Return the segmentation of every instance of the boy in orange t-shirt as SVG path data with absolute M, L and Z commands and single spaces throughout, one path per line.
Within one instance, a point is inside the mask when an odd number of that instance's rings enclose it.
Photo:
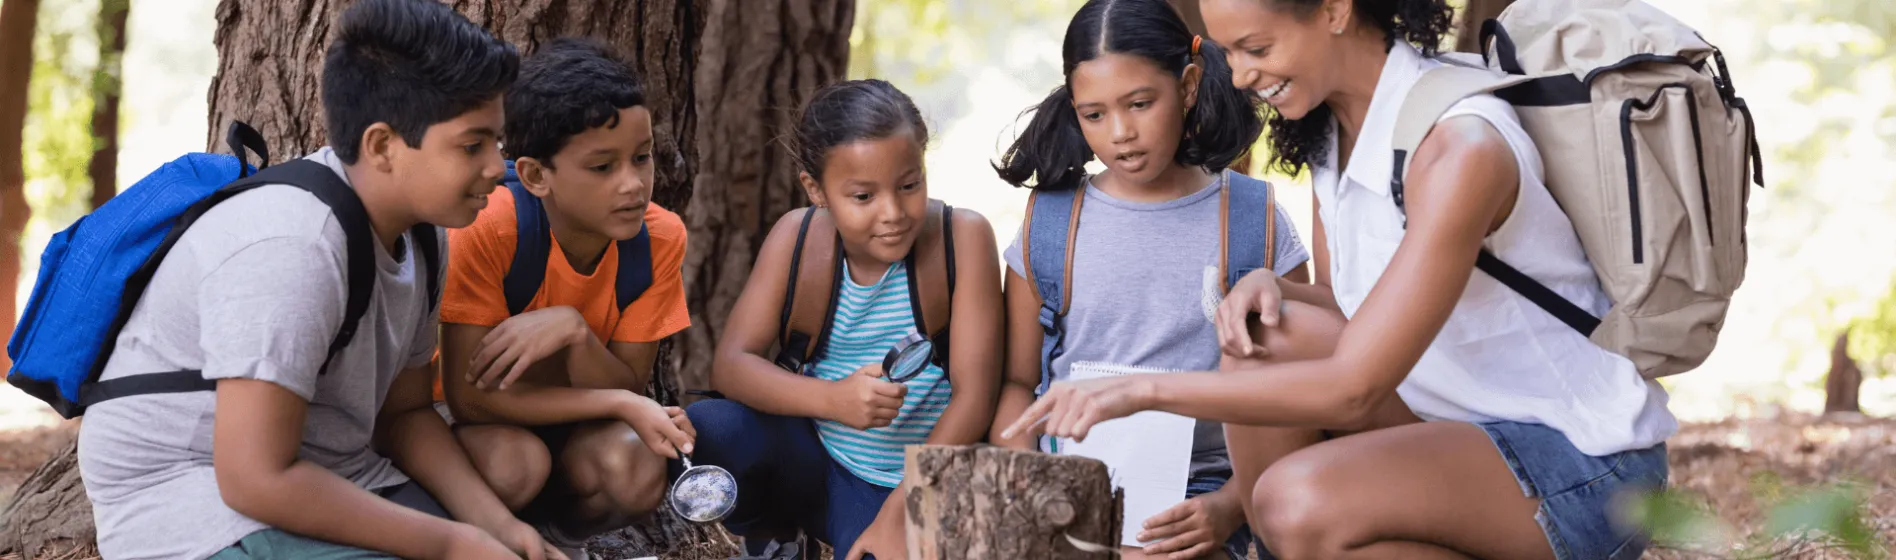
M 659 507 L 666 487 L 667 460 L 691 451 L 694 431 L 680 409 L 663 407 L 644 395 L 660 340 L 689 326 L 681 275 L 687 236 L 679 216 L 649 202 L 654 176 L 652 118 L 632 68 L 597 42 L 561 38 L 523 62 L 519 80 L 505 98 L 504 151 L 515 160 L 509 187 L 495 192 L 473 225 L 450 233 L 448 276 L 442 301 L 442 383 L 458 439 L 468 449 L 480 474 L 505 502 L 571 556 L 584 556 L 580 546 L 589 535 L 623 526 Z M 513 278 L 517 250 L 544 249 L 544 270 L 536 291 L 521 291 Z M 621 259 L 650 266 L 649 286 L 621 310 Z M 526 210 L 543 229 L 522 226 L 519 210 Z

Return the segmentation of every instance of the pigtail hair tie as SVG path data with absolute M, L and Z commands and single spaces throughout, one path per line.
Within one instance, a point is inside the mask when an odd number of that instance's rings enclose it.
M 1199 55 L 1202 40 L 1202 36 L 1194 35 L 1191 46 L 1191 55 L 1195 57 Z

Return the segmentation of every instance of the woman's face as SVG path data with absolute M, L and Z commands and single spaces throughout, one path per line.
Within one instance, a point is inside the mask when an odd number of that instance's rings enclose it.
M 1321 4 L 1309 7 L 1296 6 L 1289 0 L 1200 0 L 1200 7 L 1209 37 L 1225 47 L 1235 86 L 1253 92 L 1286 119 L 1299 120 L 1326 100 L 1334 89 L 1338 75 L 1337 52 L 1344 34 L 1334 33 L 1339 29 L 1346 30 L 1350 7 L 1349 0 L 1322 0 Z

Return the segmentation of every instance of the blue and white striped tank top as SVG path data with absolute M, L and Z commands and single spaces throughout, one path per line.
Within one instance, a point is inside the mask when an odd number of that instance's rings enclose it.
M 893 263 L 880 280 L 871 286 L 862 286 L 851 280 L 846 264 L 826 354 L 815 364 L 814 374 L 821 379 L 834 381 L 844 379 L 864 365 L 880 362 L 890 348 L 916 329 L 908 288 L 908 272 L 902 262 Z M 892 488 L 898 486 L 904 473 L 904 446 L 924 443 L 949 403 L 952 390 L 943 369 L 933 364 L 906 384 L 909 389 L 901 410 L 891 425 L 866 431 L 828 420 L 816 420 L 817 431 L 831 457 L 856 476 L 874 484 Z

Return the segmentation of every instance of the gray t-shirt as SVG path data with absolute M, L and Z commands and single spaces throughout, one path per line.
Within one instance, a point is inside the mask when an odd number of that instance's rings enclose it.
M 324 375 L 318 375 L 328 345 L 340 327 L 345 303 L 345 237 L 331 210 L 307 191 L 277 184 L 236 196 L 210 210 L 183 235 L 159 268 L 119 337 L 102 379 L 111 379 L 133 374 L 194 369 L 209 377 L 258 379 L 278 384 L 310 402 L 298 456 L 370 490 L 405 483 L 408 478 L 370 448 L 376 415 L 397 372 L 427 364 L 436 345 L 437 316 L 429 312 L 426 283 L 419 275 L 411 237 L 404 233 L 400 259 L 376 243 L 377 286 L 357 334 Z M 79 438 L 79 465 L 93 508 L 102 556 L 115 559 L 202 559 L 267 526 L 229 509 L 220 495 L 212 464 L 214 393 L 198 392 L 125 397 L 89 407 Z M 341 162 L 326 148 L 308 156 L 343 174 Z
M 1221 181 L 1216 181 L 1191 195 L 1161 203 L 1139 203 L 1116 199 L 1087 183 L 1075 248 L 1064 354 L 1053 362 L 1053 379 L 1065 380 L 1073 363 L 1088 362 L 1166 370 L 1199 371 L 1216 370 L 1221 356 L 1213 318 L 1222 294 L 1218 265 Z M 1229 469 L 1221 423 L 1200 421 L 1196 426 L 1191 471 L 1195 476 Z M 1274 271 L 1281 276 L 1310 259 L 1281 203 L 1276 207 Z M 1019 234 L 1003 254 L 1011 270 L 1024 276 Z

